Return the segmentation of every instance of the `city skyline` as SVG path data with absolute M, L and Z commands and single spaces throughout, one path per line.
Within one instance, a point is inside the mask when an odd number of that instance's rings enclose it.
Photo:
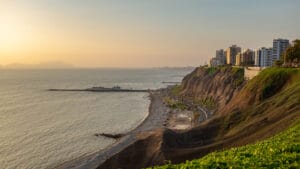
M 274 65 L 276 61 L 278 61 L 283 60 L 282 56 L 289 47 L 293 45 L 294 41 L 291 41 L 291 44 L 289 39 L 277 38 L 278 39 L 273 39 L 272 47 L 265 47 L 265 46 L 257 48 L 258 49 L 242 48 L 237 45 L 232 45 L 227 48 L 228 49 L 217 49 L 215 55 L 209 61 L 208 65 L 213 67 L 218 66 L 228 65 L 241 66 L 248 66 L 265 67 L 269 67 Z
M 272 39 L 283 38 L 292 40 L 300 38 L 300 24 L 294 20 L 300 13 L 296 7 L 300 5 L 300 1 L 290 0 L 286 1 L 272 0 L 260 1 L 256 0 L 251 2 L 234 0 L 224 1 L 197 1 L 193 0 L 184 2 L 176 0 L 156 1 L 87 1 L 40 1 L 29 0 L 25 1 L 0 2 L 0 65 L 4 65 L 16 63 L 25 64 L 35 64 L 53 62 L 65 63 L 80 67 L 153 67 L 176 66 L 196 66 L 206 63 L 215 53 L 216 49 L 225 49 L 229 46 L 236 44 L 243 48 L 257 49 L 261 47 L 272 47 Z

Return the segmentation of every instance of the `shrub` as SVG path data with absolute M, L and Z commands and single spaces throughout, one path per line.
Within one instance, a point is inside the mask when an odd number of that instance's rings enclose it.
M 175 85 L 173 88 L 172 86 L 171 93 L 173 96 L 178 96 L 181 92 L 183 88 L 182 89 L 182 85 Z

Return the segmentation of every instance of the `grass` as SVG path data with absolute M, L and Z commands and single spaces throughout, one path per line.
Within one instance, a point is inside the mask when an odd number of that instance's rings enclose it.
M 234 81 L 233 82 L 235 87 L 238 87 L 243 84 L 244 80 L 244 68 L 240 67 L 235 67 L 227 66 L 228 65 L 224 66 L 212 67 L 206 68 L 208 74 L 210 75 L 215 74 L 215 73 L 220 71 L 223 72 L 229 70 L 230 70 L 230 74 L 234 79 Z
M 207 68 L 206 69 L 208 74 L 211 75 L 215 73 L 220 69 L 216 67 L 209 67 Z
M 202 107 L 204 107 L 211 110 L 215 108 L 216 108 L 217 104 L 215 100 L 214 101 L 213 97 L 208 96 L 208 97 L 201 99 L 194 99 L 194 105 L 198 105 Z
M 171 91 L 170 91 L 173 96 L 177 96 L 181 93 L 183 88 L 182 87 L 181 85 L 177 85 L 173 87 L 172 87 Z
M 183 103 L 177 100 L 173 99 L 169 97 L 165 97 L 163 100 L 167 105 L 169 108 L 174 109 L 179 109 L 183 110 L 187 109 L 187 105 L 186 105 Z
M 244 77 L 244 68 L 242 67 L 234 67 L 227 65 L 221 65 L 223 66 L 211 67 L 198 67 L 202 70 L 205 71 L 206 74 L 204 75 L 217 75 L 219 72 L 224 73 L 229 73 L 230 76 L 233 81 L 233 84 L 235 88 L 241 87 L 245 80 Z M 200 77 L 199 76 L 195 70 L 191 75 L 191 77 L 196 78 Z
M 232 67 L 232 75 L 235 77 L 234 82 L 234 86 L 237 87 L 241 86 L 243 84 L 244 80 L 244 68 L 234 67 Z
M 260 73 L 260 74 L 248 83 L 246 87 L 247 89 L 253 92 L 258 92 L 260 95 L 260 100 L 263 100 L 268 98 L 272 96 L 280 90 L 282 89 L 282 88 L 291 77 L 296 74 L 299 74 L 299 69 L 295 68 L 269 68 L 264 70 Z
M 196 169 L 235 168 L 294 168 L 296 169 L 300 167 L 299 163 L 300 161 L 300 123 L 298 122 L 297 124 L 285 131 L 270 138 L 263 141 L 258 142 L 254 144 L 244 146 L 223 151 L 214 152 L 207 155 L 202 158 L 175 165 L 169 164 L 162 166 L 153 167 L 156 169 Z

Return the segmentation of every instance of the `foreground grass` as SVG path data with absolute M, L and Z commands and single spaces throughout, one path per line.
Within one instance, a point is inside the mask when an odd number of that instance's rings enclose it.
M 186 161 L 186 163 L 176 165 L 168 164 L 163 166 L 153 167 L 156 169 L 196 169 L 201 168 L 205 169 L 224 168 L 296 168 L 300 168 L 299 161 L 300 163 L 300 123 L 298 123 L 284 132 L 263 141 L 258 142 L 254 144 L 236 148 L 232 148 L 228 150 L 224 151 L 216 152 L 211 153 L 200 159 L 190 161 Z

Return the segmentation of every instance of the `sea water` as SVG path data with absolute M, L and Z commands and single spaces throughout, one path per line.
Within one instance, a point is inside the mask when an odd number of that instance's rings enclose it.
M 50 88 L 77 89 L 82 89 L 96 86 L 111 87 L 118 85 L 123 88 L 144 89 L 157 89 L 167 86 L 163 81 L 181 81 L 184 76 L 192 70 L 191 68 L 158 68 L 156 69 L 79 69 L 57 70 L 0 70 L 0 167 L 6 169 L 25 168 L 34 168 L 38 169 L 47 168 L 52 168 L 66 161 L 70 160 L 93 153 L 105 148 L 115 141 L 112 139 L 101 137 L 96 137 L 94 133 L 121 133 L 129 131 L 137 126 L 144 120 L 148 113 L 149 102 L 148 93 L 114 93 L 80 92 L 56 92 L 46 91 Z

